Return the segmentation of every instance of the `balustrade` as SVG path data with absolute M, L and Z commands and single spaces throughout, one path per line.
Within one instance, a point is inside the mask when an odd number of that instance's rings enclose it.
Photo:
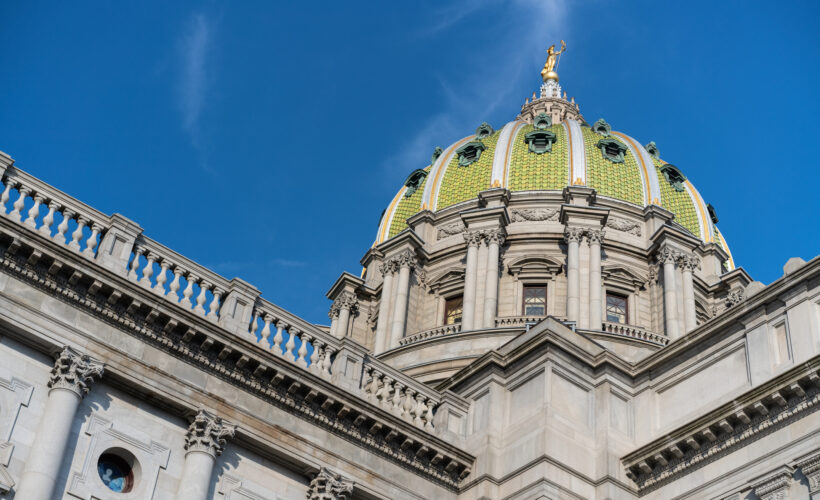
M 428 430 L 434 430 L 433 421 L 435 410 L 440 403 L 440 395 L 435 391 L 383 363 L 375 358 L 368 357 L 365 363 L 361 387 L 364 398 L 372 403 L 421 428 Z

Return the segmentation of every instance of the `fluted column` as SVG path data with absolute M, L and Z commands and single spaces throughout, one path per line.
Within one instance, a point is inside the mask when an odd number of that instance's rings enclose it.
M 585 232 L 584 228 L 576 227 L 566 227 L 564 235 L 568 247 L 567 260 L 567 320 L 578 322 L 580 318 L 580 280 L 579 257 L 579 248 L 580 242 Z
M 695 300 L 693 280 L 693 272 L 700 267 L 700 261 L 699 257 L 692 255 L 681 256 L 679 262 L 682 272 L 682 287 L 684 306 L 684 316 L 685 334 L 694 329 L 697 325 Z
M 487 271 L 485 291 L 485 302 L 483 310 L 483 328 L 491 328 L 495 326 L 495 319 L 497 315 L 499 271 L 499 257 L 500 247 L 505 241 L 506 235 L 503 229 L 498 229 L 487 232 L 488 251 L 487 260 Z
M 382 289 L 379 306 L 377 325 L 375 339 L 374 353 L 378 354 L 386 350 L 389 342 L 389 329 L 391 294 L 393 287 L 393 275 L 395 271 L 396 265 L 395 261 L 391 259 L 380 264 L 379 269 L 383 277 Z
M 355 295 L 350 292 L 342 292 L 333 304 L 338 304 L 339 313 L 337 326 L 335 332 L 337 338 L 345 338 L 348 334 L 349 321 L 351 313 L 355 311 L 358 305 L 358 301 Z
M 205 500 L 209 492 L 213 469 L 216 459 L 223 451 L 226 439 L 234 437 L 236 426 L 226 422 L 220 417 L 216 416 L 205 410 L 200 409 L 189 426 L 185 438 L 185 462 L 177 493 L 177 500 Z
M 339 474 L 334 473 L 322 466 L 319 471 L 311 481 L 307 493 L 307 500 L 348 500 L 352 495 L 355 483 Z
M 463 298 L 462 321 L 462 331 L 474 330 L 474 323 L 476 292 L 478 247 L 484 236 L 481 231 L 465 231 L 463 235 L 467 244 L 466 266 L 465 273 Z
M 61 468 L 72 425 L 81 400 L 88 392 L 90 383 L 103 374 L 104 368 L 103 364 L 66 346 L 59 355 L 52 370 L 48 384 L 49 390 L 47 402 L 28 458 L 16 493 L 15 498 L 30 500 L 48 500 L 56 496 L 54 491 L 57 477 Z
M 589 329 L 594 330 L 602 330 L 602 312 L 603 308 L 602 303 L 601 260 L 601 244 L 604 237 L 604 229 L 599 230 L 588 230 L 587 235 L 589 247 L 589 295 L 590 299 L 589 306 Z
M 678 306 L 676 293 L 675 274 L 675 263 L 678 253 L 665 246 L 658 252 L 658 262 L 663 266 L 665 318 L 665 325 L 666 335 L 672 339 L 676 339 L 679 335 L 677 310 Z
M 408 250 L 397 256 L 398 278 L 394 308 L 391 317 L 391 329 L 390 340 L 388 348 L 392 348 L 397 346 L 405 331 L 409 292 L 410 274 L 412 268 L 416 266 L 416 258 L 412 251 Z

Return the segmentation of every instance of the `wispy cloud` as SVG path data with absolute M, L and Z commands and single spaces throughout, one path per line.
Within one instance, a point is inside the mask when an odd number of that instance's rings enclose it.
M 454 141 L 474 130 L 477 124 L 486 119 L 502 104 L 519 97 L 522 102 L 526 95 L 513 96 L 511 82 L 522 78 L 529 70 L 536 78 L 545 57 L 544 51 L 548 45 L 567 35 L 567 0 L 515 0 L 511 3 L 500 0 L 467 0 L 463 2 L 449 6 L 434 14 L 434 18 L 443 20 L 420 32 L 419 37 L 434 37 L 450 31 L 451 27 L 468 21 L 469 16 L 483 15 L 485 10 L 494 9 L 504 12 L 497 25 L 506 27 L 500 37 L 493 39 L 492 45 L 481 50 L 481 64 L 471 65 L 471 71 L 438 76 L 444 101 L 441 111 L 430 118 L 406 143 L 404 147 L 384 163 L 384 170 L 394 182 L 396 171 L 407 172 L 422 165 L 435 146 L 446 146 L 445 141 Z
M 178 97 L 182 119 L 183 128 L 189 133 L 196 145 L 198 137 L 198 123 L 204 105 L 207 92 L 208 76 L 207 57 L 212 40 L 212 26 L 210 20 L 202 13 L 197 13 L 192 15 L 179 41 L 178 46 L 180 61 L 180 72 L 178 84 Z

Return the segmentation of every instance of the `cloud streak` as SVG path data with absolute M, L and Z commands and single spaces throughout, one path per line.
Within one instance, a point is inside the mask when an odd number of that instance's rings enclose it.
M 196 142 L 199 119 L 204 105 L 207 91 L 207 56 L 212 40 L 212 28 L 208 18 L 203 13 L 197 13 L 192 16 L 179 42 L 180 69 L 181 71 L 178 84 L 178 95 L 183 127 L 192 137 L 195 143 Z

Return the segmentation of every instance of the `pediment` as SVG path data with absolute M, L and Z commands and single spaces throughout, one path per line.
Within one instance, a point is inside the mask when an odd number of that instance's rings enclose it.
M 649 278 L 636 270 L 630 267 L 618 264 L 602 266 L 602 275 L 605 280 L 631 288 L 642 288 Z
M 507 269 L 510 274 L 515 275 L 549 275 L 553 276 L 559 273 L 563 267 L 563 262 L 540 254 L 529 254 L 517 258 L 507 263 Z
M 465 270 L 464 266 L 455 266 L 447 269 L 426 279 L 425 282 L 427 287 L 435 293 L 440 293 L 448 291 L 454 288 L 458 288 L 463 286 L 464 280 Z

